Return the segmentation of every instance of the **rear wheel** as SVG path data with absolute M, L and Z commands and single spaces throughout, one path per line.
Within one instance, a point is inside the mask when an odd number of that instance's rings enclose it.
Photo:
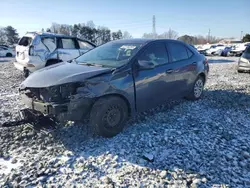
M 239 72 L 237 73 L 243 73 L 245 71 L 240 70 L 236 70 Z
M 7 53 L 6 56 L 7 57 L 12 57 L 12 54 L 11 53 Z
M 194 83 L 192 90 L 188 96 L 186 98 L 190 100 L 198 100 L 203 94 L 204 87 L 205 81 L 203 77 L 202 76 L 198 76 L 198 77 Z
M 30 74 L 30 73 L 28 69 L 24 69 L 23 74 L 26 79 Z
M 123 130 L 124 126 L 125 123 L 128 117 L 128 107 L 126 103 L 122 98 L 115 96 L 111 96 L 107 97 L 104 97 L 97 100 L 94 104 L 91 110 L 90 117 L 90 126 L 93 126 L 94 130 L 94 132 L 101 136 L 106 137 L 112 137 L 116 135 Z

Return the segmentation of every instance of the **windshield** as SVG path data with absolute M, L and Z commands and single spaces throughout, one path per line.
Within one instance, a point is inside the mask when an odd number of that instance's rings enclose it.
M 142 43 L 118 43 L 110 42 L 96 48 L 84 54 L 76 59 L 76 63 L 79 64 L 85 64 L 98 65 L 110 67 L 114 67 L 115 68 L 123 65 L 127 63 L 130 59 L 138 50 L 141 47 Z

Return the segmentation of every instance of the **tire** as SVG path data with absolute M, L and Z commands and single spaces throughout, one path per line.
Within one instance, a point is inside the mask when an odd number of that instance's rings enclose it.
M 243 73 L 245 71 L 240 70 L 236 70 L 239 72 L 237 73 Z
M 12 57 L 12 54 L 11 53 L 7 53 L 6 56 L 7 57 Z
M 125 101 L 121 98 L 116 96 L 110 96 L 106 97 L 103 97 L 98 99 L 94 104 L 91 110 L 90 115 L 90 126 L 93 127 L 95 133 L 101 136 L 106 137 L 112 137 L 116 135 L 123 130 L 126 121 L 128 117 L 128 106 Z
M 197 100 L 201 98 L 203 94 L 204 87 L 205 81 L 203 77 L 199 75 L 195 81 L 193 85 L 192 90 L 188 96 L 186 98 L 189 100 Z
M 29 78 L 27 77 L 31 74 L 27 71 L 25 72 L 24 72 L 23 76 L 24 74 L 24 78 Z

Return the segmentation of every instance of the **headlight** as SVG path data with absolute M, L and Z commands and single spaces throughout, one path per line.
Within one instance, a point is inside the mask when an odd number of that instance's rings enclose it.
M 248 63 L 250 63 L 248 62 L 250 61 L 245 58 L 241 57 L 239 60 L 239 62 Z
M 61 102 L 69 100 L 70 96 L 76 94 L 76 89 L 81 86 L 83 86 L 83 83 L 68 83 L 66 84 L 65 84 L 54 86 L 49 87 L 41 89 L 40 90 L 40 97 L 43 101 L 52 102 Z
M 77 83 L 70 83 L 66 84 L 60 85 L 60 93 L 62 98 L 65 99 L 66 99 L 71 95 L 75 94 L 77 86 Z

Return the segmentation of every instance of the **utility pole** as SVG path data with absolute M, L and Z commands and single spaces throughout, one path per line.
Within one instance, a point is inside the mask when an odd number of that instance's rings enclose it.
M 153 37 L 156 38 L 156 30 L 155 26 L 156 22 L 155 15 L 153 15 L 153 25 L 152 29 Z
M 210 30 L 209 28 L 208 35 L 208 44 L 210 40 Z
M 242 30 L 241 33 L 240 40 L 242 40 L 242 36 L 243 32 Z

